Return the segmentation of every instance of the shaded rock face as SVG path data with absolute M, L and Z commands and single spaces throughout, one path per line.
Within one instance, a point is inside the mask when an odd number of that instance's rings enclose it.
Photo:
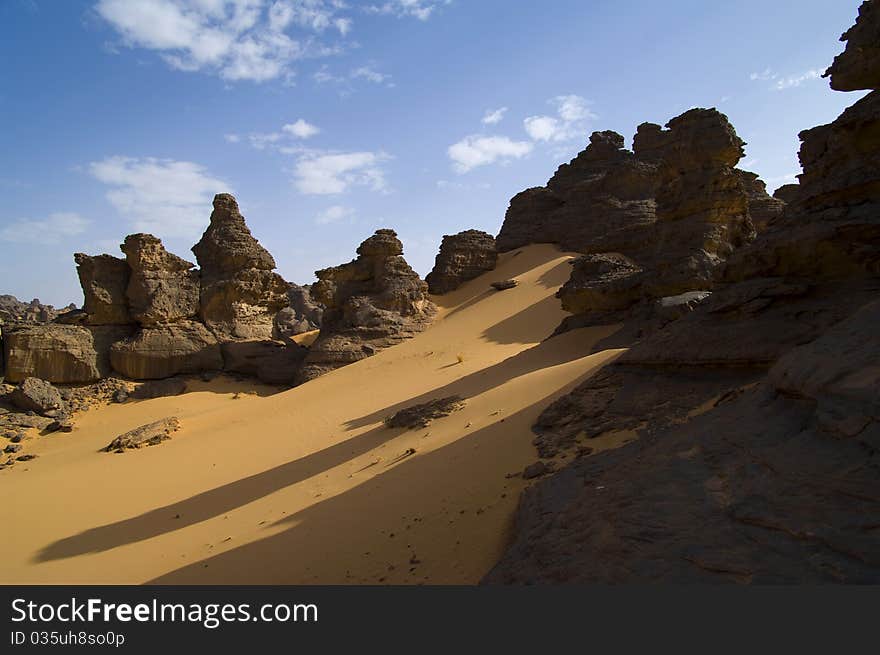
M 193 318 L 199 311 L 199 273 L 193 270 L 194 264 L 166 251 L 160 240 L 149 234 L 128 235 L 121 247 L 126 256 L 126 261 L 130 270 L 130 277 L 126 289 L 126 295 L 132 317 L 144 327 L 151 327 Z
M 618 253 L 602 253 L 580 257 L 572 262 L 572 273 L 569 279 L 556 294 L 561 300 L 563 309 L 574 314 L 579 314 L 590 310 L 603 311 L 622 309 L 628 307 L 642 295 L 642 278 L 643 270 L 631 259 Z
M 77 272 L 84 295 L 83 310 L 86 314 L 85 321 L 92 325 L 121 325 L 133 322 L 129 310 L 126 292 L 129 282 L 131 270 L 125 260 L 105 254 L 96 256 L 90 256 L 83 253 L 75 253 L 74 258 L 77 265 Z
M 787 184 L 781 186 L 774 191 L 773 198 L 780 200 L 788 204 L 794 203 L 796 201 L 799 194 L 800 188 L 799 184 Z
M 194 321 L 181 321 L 174 324 L 139 330 L 133 337 L 114 343 L 110 351 L 110 360 L 114 370 L 131 379 L 160 379 L 184 373 L 218 370 L 223 369 L 223 361 L 219 344 L 215 336 L 203 325 Z
M 28 377 L 37 377 L 53 383 L 83 383 L 94 382 L 111 374 L 110 349 L 113 343 L 132 334 L 132 328 L 128 326 L 84 326 L 50 324 L 44 325 L 21 327 L 4 332 L 4 351 L 6 366 L 6 379 L 11 382 L 19 382 Z
M 535 423 L 535 444 L 543 458 L 569 453 L 624 429 L 638 438 L 624 447 L 575 460 L 524 493 L 517 515 L 518 538 L 485 581 L 510 583 L 597 582 L 880 583 L 880 535 L 873 528 L 880 520 L 876 499 L 880 490 L 880 303 L 880 229 L 877 156 L 880 112 L 874 92 L 845 111 L 834 123 L 802 132 L 800 183 L 786 208 L 755 241 L 734 253 L 720 270 L 715 291 L 684 316 L 652 331 L 628 329 L 630 348 L 611 365 L 550 406 Z M 858 42 L 852 34 L 876 33 L 880 17 L 871 3 L 861 9 L 858 28 L 850 31 L 847 52 Z M 868 44 L 854 53 L 859 80 L 871 79 Z M 837 58 L 830 74 L 844 73 L 849 56 Z M 858 88 L 852 81 L 838 84 Z
M 850 91 L 880 88 L 880 15 L 880 5 L 874 0 L 867 0 L 859 7 L 859 14 L 855 24 L 841 36 L 840 40 L 847 43 L 845 51 L 836 57 L 823 77 L 831 77 L 830 84 L 832 89 L 840 91 Z
M 493 237 L 487 233 L 476 230 L 467 230 L 454 235 L 444 235 L 439 252 L 436 258 L 434 267 L 425 279 L 431 294 L 443 294 L 455 290 L 463 283 L 495 268 L 498 255 Z
M 192 248 L 201 269 L 201 293 L 199 314 L 203 322 L 222 339 L 256 339 L 271 338 L 273 330 L 273 319 L 276 313 L 287 305 L 288 284 L 274 271 L 275 261 L 267 250 L 253 237 L 240 212 L 235 198 L 229 194 L 219 194 L 215 197 L 209 226 L 198 243 Z
M 403 247 L 393 230 L 382 229 L 362 243 L 357 251 L 358 257 L 349 263 L 315 272 L 319 280 L 311 287 L 312 297 L 325 306 L 320 334 L 309 350 L 298 380 L 306 381 L 334 369 L 365 358 L 384 348 L 410 337 L 427 327 L 436 309 L 427 297 L 427 285 L 403 258 Z
M 651 122 L 640 125 L 633 141 L 633 151 L 625 150 L 623 136 L 610 131 L 593 133 L 587 148 L 568 164 L 562 165 L 545 187 L 527 190 L 513 198 L 496 244 L 502 252 L 530 243 L 553 242 L 565 249 L 595 255 L 610 253 L 628 258 L 645 274 L 627 277 L 626 291 L 615 304 L 626 307 L 639 301 L 712 288 L 716 269 L 738 248 L 755 238 L 752 211 L 763 229 L 785 209 L 783 203 L 770 197 L 756 175 L 733 168 L 743 155 L 743 144 L 724 115 L 713 109 L 693 109 L 669 121 L 665 129 Z M 570 306 L 579 306 L 583 312 L 607 310 L 608 292 L 602 294 L 601 304 L 590 308 L 586 297 L 577 302 L 569 288 Z M 583 275 L 575 286 L 585 287 Z
M 297 380 L 300 368 L 309 349 L 297 344 L 262 340 L 264 341 L 239 341 L 222 343 L 221 348 L 224 370 L 255 378 L 268 384 L 279 385 L 293 385 Z
M 311 294 L 310 285 L 301 286 L 290 282 L 287 293 L 289 305 L 281 309 L 274 318 L 273 339 L 286 339 L 292 336 L 315 330 L 320 329 L 324 310 L 323 306 L 313 300 Z

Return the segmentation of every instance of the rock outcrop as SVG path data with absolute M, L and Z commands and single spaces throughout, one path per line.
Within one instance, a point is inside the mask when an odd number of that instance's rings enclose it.
M 716 269 L 737 249 L 755 237 L 754 219 L 762 230 L 778 218 L 786 204 L 767 195 L 765 185 L 754 174 L 734 168 L 743 154 L 743 144 L 724 115 L 713 109 L 693 109 L 669 121 L 666 128 L 646 122 L 638 127 L 631 151 L 624 149 L 624 137 L 612 131 L 594 132 L 587 148 L 568 164 L 561 165 L 545 187 L 530 189 L 514 197 L 497 240 L 499 250 L 506 251 L 529 243 L 552 242 L 564 249 L 602 257 L 628 260 L 625 278 L 620 268 L 612 285 L 609 278 L 589 282 L 580 268 L 565 292 L 567 304 L 583 312 L 606 311 L 611 304 L 620 309 L 640 302 L 713 288 Z M 597 262 L 587 259 L 579 265 L 588 269 Z M 578 288 L 584 289 L 584 298 L 576 299 Z M 616 299 L 610 298 L 617 290 L 623 293 Z M 596 284 L 604 287 L 597 296 Z M 589 301 L 600 301 L 594 308 Z
M 323 306 L 313 300 L 311 296 L 311 290 L 309 285 L 302 286 L 290 283 L 288 287 L 288 306 L 279 310 L 274 319 L 273 338 L 282 340 L 300 334 L 320 329 L 323 315 Z
M 201 295 L 199 315 L 204 323 L 222 340 L 247 340 L 272 338 L 273 320 L 276 313 L 287 305 L 288 284 L 274 271 L 275 262 L 270 253 L 253 237 L 240 212 L 235 198 L 229 194 L 219 194 L 214 198 L 210 224 L 199 242 L 192 248 L 201 269 Z
M 131 316 L 143 327 L 148 328 L 195 318 L 199 309 L 199 273 L 193 270 L 194 264 L 166 251 L 160 239 L 152 235 L 140 233 L 127 236 L 121 248 L 125 254 L 130 273 L 129 281 L 126 288 L 126 296 Z
M 52 321 L 60 314 L 53 306 L 41 303 L 39 299 L 34 299 L 28 303 L 20 301 L 14 296 L 6 294 L 0 296 L 0 326 L 22 324 L 40 324 Z M 75 306 L 71 304 L 64 311 L 74 310 Z
M 358 257 L 347 264 L 317 271 L 318 281 L 311 288 L 313 298 L 325 306 L 320 334 L 310 348 L 299 376 L 299 381 L 306 381 L 339 367 L 358 361 L 414 335 L 427 327 L 436 309 L 427 296 L 427 285 L 403 258 L 403 248 L 394 230 L 382 229 L 363 242 L 357 250 Z
M 454 235 L 444 235 L 433 269 L 425 278 L 430 294 L 445 294 L 458 288 L 461 284 L 495 268 L 498 256 L 494 237 L 484 232 L 476 230 L 467 230 Z
M 573 461 L 526 492 L 517 513 L 517 539 L 485 581 L 513 583 L 715 582 L 776 583 L 880 582 L 880 537 L 873 528 L 880 520 L 877 499 L 880 488 L 880 333 L 874 327 L 880 318 L 880 195 L 877 191 L 880 114 L 875 90 L 830 124 L 802 132 L 800 186 L 784 192 L 789 204 L 754 242 L 733 253 L 718 271 L 714 292 L 682 317 L 654 330 L 628 330 L 630 349 L 611 365 L 550 406 L 537 421 L 535 444 L 543 458 L 574 454 Z M 876 0 L 863 4 L 857 26 L 845 34 L 847 49 L 830 68 L 833 88 L 861 88 L 880 74 L 875 56 L 880 17 Z M 582 457 L 594 439 L 610 439 L 627 432 L 634 441 L 617 449 Z
M 113 370 L 129 378 L 146 380 L 165 378 L 184 373 L 197 373 L 203 371 L 214 371 L 223 369 L 223 360 L 218 340 L 203 324 L 193 321 L 181 321 L 173 324 L 142 329 L 130 338 L 114 343 L 110 351 L 110 360 Z
M 127 261 L 107 254 L 92 256 L 81 253 L 75 253 L 74 258 L 77 265 L 77 271 L 84 296 L 83 311 L 86 315 L 85 320 L 89 325 L 123 325 L 133 322 L 129 309 L 126 292 L 131 274 L 131 270 Z
M 112 344 L 131 335 L 133 329 L 129 326 L 87 326 L 49 324 L 45 325 L 24 326 L 5 331 L 3 340 L 6 369 L 6 379 L 10 382 L 19 382 L 28 377 L 36 377 L 54 383 L 83 383 L 94 382 L 111 374 L 110 349 Z

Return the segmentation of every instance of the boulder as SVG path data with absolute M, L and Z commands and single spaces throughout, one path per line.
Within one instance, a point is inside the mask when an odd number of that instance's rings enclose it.
M 467 230 L 454 235 L 444 235 L 433 269 L 425 278 L 430 293 L 439 295 L 455 290 L 463 283 L 495 268 L 498 255 L 493 237 L 487 233 L 476 230 Z
M 433 421 L 447 416 L 463 408 L 465 404 L 460 396 L 454 395 L 429 401 L 400 410 L 385 420 L 387 426 L 393 428 L 417 429 L 426 427 Z
M 273 331 L 273 317 L 288 304 L 288 284 L 274 271 L 275 262 L 271 255 L 252 235 L 234 197 L 229 194 L 219 194 L 215 197 L 209 226 L 198 243 L 192 248 L 201 269 L 201 290 L 199 314 L 204 323 L 222 340 L 250 340 L 271 338 Z
M 156 445 L 170 438 L 171 434 L 180 428 L 180 420 L 176 417 L 168 417 L 136 428 L 118 436 L 109 443 L 103 450 L 107 452 L 123 452 L 127 449 L 136 449 L 145 446 Z
M 4 350 L 6 366 L 6 379 L 10 382 L 19 382 L 28 377 L 35 377 L 54 383 L 82 383 L 93 382 L 109 375 L 111 371 L 110 360 L 110 351 L 112 344 L 131 335 L 133 328 L 126 326 L 87 326 L 48 324 L 20 327 L 4 331 Z
M 83 309 L 85 322 L 91 325 L 122 325 L 132 323 L 132 318 L 129 312 L 126 291 L 129 282 L 131 270 L 125 260 L 106 254 L 95 256 L 90 256 L 83 253 L 75 253 L 74 258 L 77 265 L 77 272 L 84 295 Z
M 380 350 L 410 337 L 427 327 L 436 309 L 427 296 L 427 285 L 403 258 L 403 248 L 394 230 L 382 229 L 363 242 L 357 250 L 358 257 L 349 263 L 315 272 L 319 280 L 312 287 L 312 296 L 325 307 L 320 334 L 310 348 L 298 379 L 304 382 L 336 368 L 365 358 Z
M 15 406 L 25 411 L 33 411 L 40 414 L 45 414 L 53 410 L 57 410 L 63 407 L 64 403 L 58 390 L 50 383 L 35 377 L 27 377 L 19 384 L 12 393 L 10 399 Z
M 590 311 L 606 311 L 627 308 L 642 297 L 642 270 L 634 261 L 619 253 L 603 253 L 583 256 L 572 262 L 572 272 L 570 278 L 559 290 L 556 295 L 562 302 L 563 309 L 574 314 L 581 314 Z
M 121 247 L 126 256 L 126 261 L 131 271 L 126 293 L 132 317 L 143 326 L 151 327 L 193 318 L 197 315 L 199 306 L 199 272 L 192 270 L 194 264 L 166 251 L 160 240 L 152 235 L 139 233 L 127 236 Z
M 219 343 L 212 333 L 200 323 L 192 321 L 181 321 L 174 324 L 141 329 L 134 336 L 114 344 L 111 349 L 110 358 L 113 370 L 131 379 L 157 379 L 170 377 L 183 373 L 194 373 L 206 370 L 220 370 L 223 364 Z

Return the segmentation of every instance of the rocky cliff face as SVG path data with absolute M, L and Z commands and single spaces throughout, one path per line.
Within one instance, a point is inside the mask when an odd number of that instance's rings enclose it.
M 458 288 L 461 284 L 495 268 L 498 256 L 494 238 L 485 232 L 474 230 L 467 230 L 454 235 L 445 235 L 442 240 L 439 253 L 436 258 L 434 267 L 425 279 L 431 294 L 444 294 Z
M 287 283 L 273 270 L 276 266 L 273 257 L 251 234 L 233 196 L 229 194 L 220 194 L 215 197 L 209 226 L 202 238 L 193 248 L 201 270 L 201 286 L 200 315 L 203 322 L 221 338 L 247 340 L 272 338 L 274 315 L 287 305 Z
M 299 381 L 306 381 L 334 369 L 365 358 L 422 330 L 428 325 L 436 308 L 427 297 L 427 285 L 403 258 L 403 248 L 394 230 L 382 229 L 364 241 L 357 250 L 358 257 L 349 263 L 315 272 L 319 280 L 311 287 L 312 297 L 325 307 L 320 334 L 310 349 L 299 377 Z
M 875 499 L 880 491 L 880 337 L 872 325 L 878 320 L 880 280 L 880 198 L 876 185 L 880 111 L 873 91 L 830 124 L 802 132 L 800 187 L 785 191 L 791 203 L 754 242 L 737 251 L 717 271 L 717 290 L 682 317 L 650 331 L 627 329 L 629 350 L 610 366 L 549 407 L 536 423 L 536 444 L 542 457 L 575 457 L 559 473 L 538 483 L 523 496 L 517 520 L 518 534 L 507 554 L 487 577 L 488 582 L 622 582 L 643 581 L 768 583 L 880 581 L 880 539 L 871 528 L 880 518 Z M 875 88 L 880 70 L 872 53 L 880 23 L 876 0 L 863 4 L 857 26 L 844 35 L 848 47 L 830 69 L 833 88 Z M 593 445 L 628 434 L 634 441 L 620 448 L 588 457 Z

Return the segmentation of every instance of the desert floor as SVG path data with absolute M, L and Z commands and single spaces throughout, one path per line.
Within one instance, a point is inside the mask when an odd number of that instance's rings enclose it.
M 73 433 L 36 436 L 27 449 L 40 457 L 0 473 L 0 583 L 476 583 L 494 564 L 509 539 L 518 498 L 526 482 L 513 475 L 537 459 L 529 427 L 545 406 L 620 354 L 613 350 L 585 356 L 592 344 L 614 331 L 614 327 L 579 329 L 545 341 L 565 315 L 553 293 L 569 276 L 571 256 L 545 244 L 502 255 L 497 269 L 436 300 L 440 311 L 434 324 L 416 338 L 286 392 L 220 377 L 208 383 L 193 379 L 185 395 L 101 407 L 78 416 Z M 468 399 L 465 408 L 420 430 L 386 429 L 382 420 L 400 408 L 455 393 Z M 99 452 L 114 436 L 142 424 L 171 415 L 181 418 L 182 428 L 163 444 L 120 454 Z M 489 288 L 490 282 L 514 277 L 520 286 L 500 293 Z

